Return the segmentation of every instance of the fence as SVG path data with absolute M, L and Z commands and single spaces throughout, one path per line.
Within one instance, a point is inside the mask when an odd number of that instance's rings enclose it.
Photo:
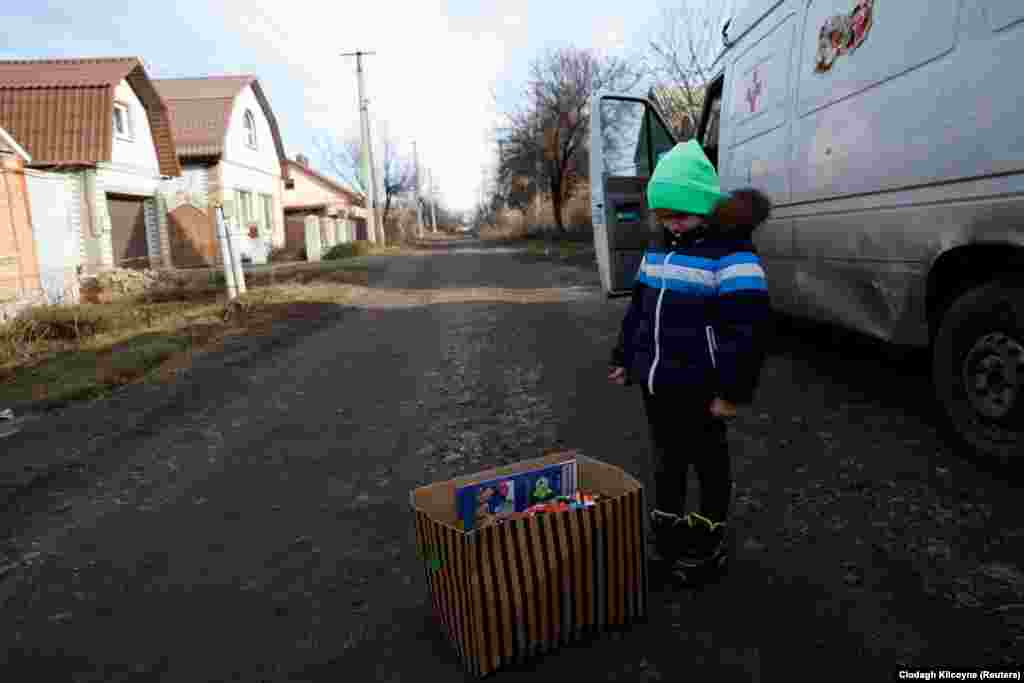
M 0 323 L 9 320 L 28 307 L 40 305 L 58 305 L 79 303 L 81 299 L 80 277 L 77 267 L 65 267 L 63 268 L 40 268 L 38 281 L 30 280 L 17 274 L 0 275 L 0 292 L 7 292 L 6 296 L 0 297 Z

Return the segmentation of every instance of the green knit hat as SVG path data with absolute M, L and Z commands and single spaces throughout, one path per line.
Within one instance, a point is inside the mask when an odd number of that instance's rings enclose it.
M 647 188 L 647 201 L 650 209 L 666 209 L 705 216 L 711 214 L 717 204 L 729 196 L 721 191 L 718 175 L 696 139 L 685 143 L 679 143 L 659 160 Z

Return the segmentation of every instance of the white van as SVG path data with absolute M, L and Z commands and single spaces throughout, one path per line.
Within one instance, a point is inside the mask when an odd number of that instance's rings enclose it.
M 719 73 L 710 84 L 698 137 L 719 170 L 724 190 L 752 186 L 766 192 L 776 205 L 771 219 L 754 236 L 767 270 L 773 307 L 784 313 L 835 323 L 896 344 L 931 348 L 935 390 L 955 435 L 980 454 L 1003 458 L 1024 454 L 1024 81 L 1024 1 L 1015 0 L 754 0 L 722 30 L 726 47 L 716 64 Z M 592 102 L 591 179 L 595 243 L 603 286 L 610 296 L 628 293 L 650 233 L 644 191 L 653 164 L 675 143 L 654 107 L 643 99 L 600 92 Z

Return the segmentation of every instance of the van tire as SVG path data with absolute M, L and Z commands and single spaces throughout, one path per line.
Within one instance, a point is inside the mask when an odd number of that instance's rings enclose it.
M 1017 456 L 1024 456 L 1024 288 L 1021 284 L 998 280 L 975 287 L 960 295 L 945 312 L 939 324 L 932 351 L 932 377 L 937 397 L 945 417 L 942 424 L 956 441 L 977 455 L 1007 464 Z M 1007 360 L 1014 369 L 1008 370 Z

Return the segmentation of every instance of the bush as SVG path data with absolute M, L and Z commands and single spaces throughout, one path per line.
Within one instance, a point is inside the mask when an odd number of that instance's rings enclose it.
M 371 254 L 373 250 L 372 244 L 367 240 L 358 240 L 353 242 L 344 244 L 339 244 L 333 247 L 326 252 L 323 257 L 326 260 L 332 260 L 365 256 Z
M 41 344 L 52 342 L 78 342 L 117 327 L 118 313 L 127 314 L 131 309 L 127 306 L 114 309 L 86 304 L 70 306 L 40 306 L 27 309 L 8 322 L 0 325 L 0 363 L 14 359 L 31 357 Z

